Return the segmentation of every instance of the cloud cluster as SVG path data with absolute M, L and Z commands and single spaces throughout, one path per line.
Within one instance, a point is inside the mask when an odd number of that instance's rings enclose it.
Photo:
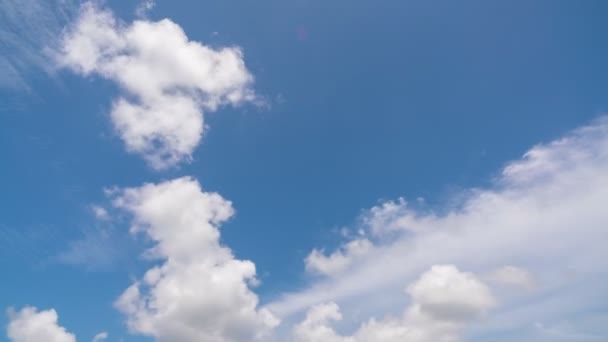
M 452 342 L 459 341 L 462 329 L 470 322 L 479 318 L 495 305 L 495 300 L 488 287 L 473 274 L 462 272 L 452 265 L 436 265 L 426 272 L 414 283 L 407 290 L 413 302 L 401 318 L 388 317 L 381 320 L 371 319 L 363 324 L 352 336 L 341 336 L 330 326 L 331 322 L 343 319 L 338 306 L 332 302 L 315 306 L 309 310 L 304 321 L 297 325 L 294 330 L 295 340 L 301 342 L 374 342 L 378 341 L 389 342 Z
M 76 342 L 76 338 L 74 334 L 70 333 L 58 324 L 58 315 L 54 309 L 39 312 L 36 308 L 27 306 L 17 312 L 9 310 L 9 322 L 7 330 L 8 339 L 12 342 Z
M 125 212 L 132 218 L 131 233 L 144 235 L 152 245 L 143 255 L 158 262 L 121 294 L 114 304 L 125 317 L 130 331 L 163 342 L 226 342 L 270 340 L 281 318 L 286 323 L 297 314 L 307 312 L 303 321 L 283 328 L 298 342 L 430 342 L 455 342 L 467 338 L 484 340 L 493 330 L 512 331 L 534 322 L 535 330 L 553 338 L 603 338 L 576 326 L 565 329 L 557 323 L 602 302 L 608 277 L 608 252 L 604 245 L 608 238 L 608 117 L 550 143 L 535 146 L 520 159 L 505 166 L 492 187 L 467 191 L 457 206 L 435 212 L 415 210 L 403 199 L 384 202 L 366 211 L 360 219 L 362 233 L 346 241 L 333 252 L 315 248 L 305 259 L 306 271 L 319 275 L 307 288 L 285 294 L 262 308 L 252 287 L 258 283 L 254 262 L 237 259 L 229 248 L 221 244 L 219 227 L 235 214 L 231 203 L 216 193 L 205 192 L 194 178 L 185 177 L 133 188 L 115 189 L 110 193 L 113 209 L 92 208 L 99 220 L 110 220 L 115 211 Z M 213 111 L 223 105 L 236 105 L 256 99 L 251 88 L 253 78 L 246 68 L 241 51 L 235 47 L 215 49 L 189 39 L 179 25 L 167 19 L 155 22 L 142 19 L 129 24 L 118 21 L 111 12 L 86 2 L 76 22 L 65 31 L 57 58 L 61 66 L 86 76 L 95 75 L 115 82 L 123 92 L 113 103 L 110 115 L 114 126 L 129 151 L 139 154 L 155 169 L 165 169 L 190 159 L 205 130 L 203 112 Z M 76 337 L 58 324 L 57 312 L 29 307 L 9 312 L 8 338 L 13 342 L 75 342 Z M 84 254 L 95 258 L 104 251 L 95 248 L 96 237 L 72 245 L 64 255 L 67 260 L 82 260 Z M 409 305 L 394 299 L 408 282 Z M 342 334 L 335 326 L 345 317 L 346 328 L 353 333 Z M 483 327 L 473 325 L 494 307 L 493 315 L 485 318 Z M 154 2 L 143 1 L 141 17 Z M 94 336 L 94 341 L 106 340 L 106 332 Z M 497 306 L 498 298 L 507 305 Z M 396 309 L 403 314 L 390 316 Z M 463 272 L 454 265 L 475 273 Z
M 111 112 L 111 117 L 114 127 L 123 140 L 128 150 L 141 155 L 154 169 L 164 169 L 183 161 L 188 161 L 201 139 L 204 128 L 203 112 L 216 110 L 220 105 L 231 104 L 235 105 L 255 99 L 251 87 L 253 78 L 245 66 L 241 50 L 236 47 L 214 49 L 189 39 L 179 25 L 167 19 L 156 22 L 139 20 L 127 25 L 116 19 L 112 13 L 87 2 L 82 8 L 79 19 L 64 33 L 61 50 L 57 57 L 58 64 L 83 75 L 97 75 L 114 82 L 124 90 L 124 94 L 114 101 Z
M 155 245 L 146 252 L 147 257 L 162 260 L 162 264 L 148 270 L 143 278 L 128 288 L 116 302 L 116 307 L 126 315 L 131 332 L 153 336 L 159 341 L 199 342 L 251 341 L 264 338 L 272 328 L 278 324 L 277 319 L 265 309 L 258 310 L 258 297 L 249 289 L 249 284 L 257 283 L 255 265 L 249 261 L 235 259 L 230 250 L 220 244 L 220 234 L 218 227 L 232 216 L 234 212 L 231 203 L 217 194 L 202 191 L 197 181 L 187 177 L 156 184 L 147 184 L 141 187 L 124 189 L 115 193 L 113 202 L 116 207 L 131 214 L 133 218 L 132 232 L 145 234 Z
M 472 189 L 465 193 L 464 200 L 449 210 L 438 213 L 418 211 L 411 208 L 402 200 L 382 204 L 366 212 L 362 220 L 372 237 L 382 237 L 373 240 L 373 253 L 360 257 L 344 253 L 344 246 L 332 255 L 339 257 L 341 264 L 348 265 L 339 275 L 318 280 L 305 289 L 284 295 L 267 306 L 284 318 L 317 304 L 330 301 L 347 304 L 351 311 L 374 313 L 393 310 L 396 304 L 390 299 L 402 284 L 410 282 L 423 270 L 433 265 L 449 263 L 474 271 L 502 291 L 506 284 L 511 290 L 506 295 L 511 296 L 515 288 L 525 289 L 517 300 L 524 307 L 507 305 L 492 316 L 505 318 L 501 323 L 489 320 L 477 334 L 500 325 L 502 329 L 519 329 L 529 323 L 533 312 L 548 322 L 570 317 L 582 308 L 599 305 L 602 291 L 598 284 L 608 278 L 608 253 L 603 243 L 608 237 L 608 212 L 604 209 L 608 200 L 608 118 L 601 118 L 592 124 L 574 131 L 561 139 L 534 147 L 520 160 L 507 164 L 493 186 L 487 189 Z

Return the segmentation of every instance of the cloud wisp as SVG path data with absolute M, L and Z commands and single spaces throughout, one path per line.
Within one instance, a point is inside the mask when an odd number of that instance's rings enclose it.
M 0 88 L 23 90 L 31 90 L 28 79 L 38 72 L 42 72 L 47 75 L 51 74 L 54 69 L 52 65 L 48 63 L 48 52 L 52 50 L 60 43 L 57 38 L 60 34 L 62 29 L 71 19 L 77 11 L 78 7 L 77 1 L 67 0 L 50 0 L 46 1 L 34 0 L 0 0 L 0 41 L 2 45 L 2 53 L 0 57 Z

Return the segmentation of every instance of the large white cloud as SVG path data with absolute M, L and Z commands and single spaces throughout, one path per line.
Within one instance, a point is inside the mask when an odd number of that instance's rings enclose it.
M 110 114 L 113 124 L 129 151 L 142 155 L 153 168 L 162 169 L 190 159 L 202 136 L 204 129 L 203 111 L 212 111 L 225 104 L 238 104 L 255 99 L 251 87 L 253 78 L 246 68 L 241 50 L 236 47 L 214 49 L 189 39 L 179 25 L 167 19 L 156 22 L 141 20 L 128 24 L 120 22 L 109 12 L 89 2 L 82 7 L 80 16 L 76 23 L 65 32 L 61 51 L 57 56 L 59 64 L 83 75 L 97 75 L 115 82 L 126 92 L 115 100 Z
M 435 212 L 415 210 L 403 200 L 381 204 L 365 213 L 362 220 L 374 245 L 370 253 L 345 260 L 349 255 L 343 246 L 337 253 L 346 269 L 314 281 L 308 288 L 281 296 L 267 306 L 285 319 L 314 305 L 332 300 L 349 310 L 350 326 L 361 320 L 350 314 L 356 312 L 360 315 L 394 311 L 399 302 L 392 299 L 404 283 L 411 282 L 418 273 L 432 265 L 450 263 L 483 275 L 505 301 L 485 323 L 471 330 L 470 337 L 485 336 L 493 331 L 522 331 L 533 328 L 533 322 L 549 325 L 579 316 L 581 310 L 608 310 L 601 284 L 608 280 L 608 250 L 604 247 L 608 237 L 608 118 L 604 117 L 553 142 L 536 146 L 526 153 L 523 159 L 507 164 L 490 189 L 470 189 L 454 207 Z
M 387 317 L 381 320 L 371 319 L 365 323 L 351 336 L 340 336 L 331 326 L 332 321 L 342 320 L 338 305 L 332 302 L 316 305 L 308 311 L 305 320 L 294 327 L 294 336 L 297 341 L 304 342 L 374 342 L 378 341 L 389 342 L 446 342 L 459 341 L 462 329 L 469 323 L 481 317 L 495 304 L 495 300 L 488 287 L 484 284 L 473 274 L 462 272 L 452 265 L 436 265 L 426 272 L 414 283 L 407 290 L 412 298 L 410 306 L 400 318 Z
M 117 308 L 125 314 L 131 331 L 155 337 L 159 341 L 197 342 L 249 341 L 265 338 L 278 321 L 269 311 L 258 309 L 258 297 L 249 289 L 249 284 L 256 282 L 256 270 L 253 262 L 235 259 L 230 249 L 221 245 L 218 227 L 232 216 L 234 212 L 231 203 L 215 193 L 203 192 L 197 181 L 186 177 L 158 184 L 147 184 L 141 187 L 118 190 L 114 195 L 113 202 L 115 206 L 132 214 L 133 218 L 132 232 L 144 234 L 154 242 L 154 246 L 146 252 L 147 257 L 163 260 L 162 264 L 148 270 L 142 279 L 136 282 L 126 290 L 116 302 Z
M 27 306 L 19 311 L 9 311 L 9 322 L 7 330 L 8 339 L 12 342 L 76 342 L 76 338 L 74 334 L 70 333 L 58 324 L 58 316 L 55 310 L 51 309 L 39 312 L 36 308 Z

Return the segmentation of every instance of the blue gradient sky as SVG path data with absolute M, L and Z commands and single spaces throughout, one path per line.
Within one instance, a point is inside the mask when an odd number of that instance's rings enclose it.
M 283 294 L 306 287 L 312 280 L 305 272 L 303 260 L 314 247 L 332 250 L 342 241 L 339 228 L 354 225 L 362 211 L 383 201 L 403 197 L 409 200 L 424 198 L 423 210 L 443 211 L 462 189 L 488 186 L 507 162 L 518 158 L 536 143 L 548 142 L 599 117 L 608 107 L 608 43 L 607 1 L 342 1 L 301 0 L 287 1 L 158 1 L 147 17 L 151 20 L 169 18 L 183 27 L 189 38 L 214 47 L 237 46 L 243 49 L 245 63 L 255 79 L 254 90 L 268 105 L 227 107 L 206 115 L 207 133 L 193 155 L 193 161 L 161 173 L 150 169 L 140 158 L 126 152 L 107 117 L 112 99 L 118 92 L 116 85 L 97 77 L 81 77 L 27 57 L 50 43 L 77 14 L 76 4 L 55 16 L 56 21 L 31 18 L 32 25 L 5 19 L 22 5 L 14 0 L 0 1 L 0 183 L 0 308 L 30 304 L 42 308 L 55 307 L 63 324 L 85 341 L 101 330 L 108 330 L 113 340 L 140 341 L 140 337 L 129 335 L 112 302 L 151 262 L 138 258 L 146 242 L 129 237 L 127 220 L 110 223 L 96 221 L 90 206 L 107 203 L 103 189 L 111 186 L 126 187 L 188 175 L 196 177 L 207 191 L 215 191 L 232 201 L 238 214 L 221 229 L 222 241 L 241 259 L 254 260 L 262 283 L 255 291 L 266 304 Z M 59 257 L 73 242 L 88 236 L 97 240 L 97 228 L 109 224 L 113 233 L 89 259 L 73 265 Z M 137 1 L 107 1 L 105 5 L 126 22 L 132 21 Z M 49 39 L 38 39 L 43 30 Z

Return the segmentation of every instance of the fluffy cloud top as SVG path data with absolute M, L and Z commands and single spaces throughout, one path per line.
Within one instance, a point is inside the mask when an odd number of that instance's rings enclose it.
M 58 57 L 59 64 L 83 75 L 97 75 L 115 82 L 126 92 L 113 102 L 111 117 L 113 124 L 129 151 L 142 155 L 154 169 L 163 169 L 189 159 L 200 141 L 204 130 L 203 112 L 216 110 L 218 106 L 226 104 L 239 104 L 255 98 L 250 86 L 254 80 L 246 68 L 240 48 L 235 47 L 214 49 L 189 39 L 179 25 L 167 19 L 156 22 L 141 20 L 128 24 L 119 22 L 111 12 L 99 8 L 88 2 L 82 8 L 79 20 L 64 34 L 61 52 Z
M 325 275 L 335 275 L 347 268 L 357 259 L 366 255 L 372 250 L 373 245 L 368 239 L 362 238 L 358 238 L 347 243 L 340 249 L 327 256 L 323 250 L 314 249 L 305 260 L 307 271 L 314 273 Z
M 203 192 L 197 182 L 190 178 L 181 178 L 158 184 L 147 184 L 141 187 L 121 190 L 116 193 L 113 202 L 115 206 L 132 214 L 133 218 L 132 232 L 144 234 L 156 243 L 147 253 L 148 257 L 161 259 L 163 263 L 147 271 L 142 279 L 128 288 L 116 302 L 116 307 L 127 316 L 129 328 L 132 332 L 153 336 L 159 341 L 201 342 L 250 341 L 264 338 L 278 322 L 271 313 L 264 309 L 257 310 L 258 298 L 249 288 L 248 284 L 256 281 L 255 265 L 249 261 L 235 259 L 230 250 L 220 244 L 219 225 L 229 219 L 234 213 L 231 203 L 215 193 Z
M 302 342 L 374 342 L 378 341 L 389 342 L 442 342 L 459 341 L 462 329 L 470 322 L 482 316 L 494 305 L 495 301 L 488 287 L 479 280 L 472 274 L 462 272 L 450 265 L 436 265 L 426 272 L 414 283 L 407 290 L 413 300 L 401 319 L 388 317 L 381 320 L 371 319 L 365 323 L 351 336 L 341 336 L 330 326 L 331 322 L 341 320 L 342 315 L 337 304 L 331 303 L 316 305 L 309 310 L 304 321 L 297 325 L 294 330 L 295 340 Z
M 475 333 L 482 334 L 495 328 L 520 330 L 534 319 L 541 319 L 548 324 L 575 317 L 579 309 L 600 306 L 603 290 L 599 284 L 608 279 L 608 253 L 603 243 L 608 237 L 608 213 L 605 209 L 608 202 L 608 118 L 602 118 L 588 126 L 578 129 L 561 139 L 534 147 L 520 160 L 508 164 L 490 189 L 470 189 L 456 207 L 436 213 L 411 209 L 404 201 L 388 202 L 371 209 L 363 215 L 364 226 L 371 234 L 374 252 L 362 257 L 350 256 L 343 247 L 334 253 L 346 267 L 338 276 L 316 280 L 309 288 L 285 295 L 267 306 L 284 318 L 321 302 L 334 301 L 354 312 L 376 313 L 393 310 L 396 304 L 391 298 L 403 283 L 411 282 L 415 275 L 432 265 L 448 263 L 472 270 L 500 287 L 508 300 L 512 299 L 519 305 L 505 304 Z M 533 290 L 517 292 L 517 288 L 530 288 L 533 282 Z
M 33 307 L 26 307 L 17 312 L 9 311 L 9 324 L 7 330 L 8 339 L 12 342 L 76 342 L 76 337 L 58 324 L 58 315 L 54 309 L 43 311 L 39 311 Z
M 469 320 L 476 318 L 488 308 L 494 305 L 494 300 L 488 288 L 476 278 L 473 274 L 460 272 L 453 266 L 433 266 L 431 270 L 422 275 L 418 281 L 408 288 L 408 292 L 413 299 L 416 306 L 419 311 L 428 315 L 437 320 L 454 321 Z

